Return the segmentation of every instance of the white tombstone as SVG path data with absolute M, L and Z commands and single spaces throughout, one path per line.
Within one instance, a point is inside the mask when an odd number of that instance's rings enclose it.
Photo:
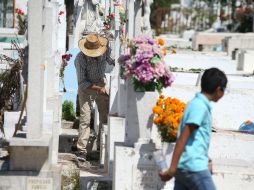
M 134 21 L 135 17 L 133 16 L 134 14 L 134 0 L 129 0 L 128 7 L 128 18 L 129 20 L 127 24 L 127 29 L 128 27 L 127 33 L 128 31 L 127 35 L 129 39 L 132 39 L 134 36 L 134 25 L 135 21 L 134 23 L 135 19 Z
M 135 0 L 134 3 L 134 16 L 135 14 L 134 19 L 134 34 L 135 38 L 136 36 L 140 36 L 143 32 L 142 31 L 144 26 L 143 25 L 142 10 L 142 0 Z M 133 18 L 133 15 L 132 16 Z
M 114 148 L 116 143 L 122 143 L 124 142 L 125 134 L 125 118 L 118 117 L 114 117 L 110 116 L 108 120 L 109 120 L 108 123 L 110 127 L 108 128 L 107 139 L 107 152 L 108 156 L 107 161 L 107 167 L 109 176 L 112 176 L 114 160 Z
M 150 16 L 151 11 L 150 8 L 150 7 L 153 2 L 153 0 L 143 0 L 144 13 L 143 20 L 143 29 L 145 34 L 151 34 Z M 167 16 L 166 19 L 167 21 Z
M 253 61 L 254 57 L 254 50 L 242 50 L 240 53 L 238 61 L 237 69 L 240 70 L 244 71 L 246 73 L 253 74 L 254 70 L 254 65 Z

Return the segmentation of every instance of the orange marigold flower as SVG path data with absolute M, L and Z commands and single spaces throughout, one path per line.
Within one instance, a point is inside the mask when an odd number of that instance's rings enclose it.
M 154 124 L 158 125 L 161 121 L 160 117 L 157 117 L 153 120 Z
M 164 104 L 164 103 L 163 99 L 159 99 L 157 102 L 157 106 L 160 106 Z
M 162 94 L 157 101 L 156 105 L 153 109 L 153 113 L 155 113 L 159 115 L 154 119 L 154 123 L 158 126 L 158 129 L 162 135 L 165 131 L 166 129 L 166 134 L 162 136 L 163 140 L 163 141 L 172 142 L 177 136 L 178 129 L 183 113 L 186 104 L 182 102 L 178 99 L 169 97 L 165 98 Z
M 164 99 L 164 95 L 161 94 L 159 97 L 160 99 Z
M 164 39 L 160 38 L 158 38 L 158 44 L 162 46 L 166 44 L 165 43 Z
M 159 106 L 154 106 L 153 109 L 153 113 L 156 114 L 162 114 L 163 113 L 163 109 Z

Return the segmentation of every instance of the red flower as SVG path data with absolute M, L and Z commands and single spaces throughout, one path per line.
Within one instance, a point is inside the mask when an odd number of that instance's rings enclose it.
M 24 15 L 24 12 L 20 9 L 16 8 L 18 9 L 15 9 L 15 12 L 20 15 Z
M 115 14 L 113 13 L 109 13 L 109 17 L 110 17 L 114 18 L 115 16 Z
M 64 14 L 64 11 L 61 11 L 57 14 L 60 16 Z
M 63 56 L 62 54 L 62 59 L 68 61 L 69 61 L 72 56 L 72 54 L 64 54 Z

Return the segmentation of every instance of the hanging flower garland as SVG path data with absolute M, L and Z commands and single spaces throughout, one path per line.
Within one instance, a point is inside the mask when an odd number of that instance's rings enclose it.
M 64 11 L 59 11 L 58 16 L 58 23 L 61 24 L 61 20 L 63 14 L 64 16 Z
M 65 69 L 68 65 L 68 62 L 72 56 L 72 54 L 65 53 L 67 54 L 62 55 L 62 63 L 60 69 L 59 75 L 61 82 L 62 80 L 63 88 L 63 92 L 67 92 L 66 91 L 64 80 L 64 73 Z
M 123 42 L 125 38 L 125 25 L 128 20 L 126 17 L 126 13 L 125 9 L 119 2 L 115 2 L 114 5 L 115 6 L 119 9 L 120 28 L 120 38 Z M 116 15 L 114 14 L 116 13 L 111 12 L 111 8 L 109 8 L 109 14 L 105 17 L 104 24 L 104 29 L 107 30 L 113 30 L 114 28 L 114 20 Z

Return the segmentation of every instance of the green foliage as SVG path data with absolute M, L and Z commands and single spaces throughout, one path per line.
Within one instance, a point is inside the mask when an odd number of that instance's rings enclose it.
M 163 125 L 161 126 L 160 126 L 158 131 L 160 135 L 163 142 L 167 142 L 169 143 L 176 142 L 176 138 L 172 137 L 169 133 L 169 131 L 168 133 L 169 127 L 167 125 Z
M 132 76 L 131 81 L 134 86 L 134 90 L 138 92 L 152 91 L 156 91 L 157 90 L 160 94 L 162 91 L 163 85 L 161 81 L 157 80 L 150 82 L 146 84 L 143 83 L 139 81 L 134 77 L 133 78 Z
M 75 119 L 75 115 L 73 102 L 66 100 L 65 100 L 62 106 L 62 119 L 69 121 L 74 121 Z
M 26 16 L 18 14 L 17 16 L 18 24 L 18 34 L 20 35 L 24 35 L 26 31 L 27 27 L 27 20 Z

